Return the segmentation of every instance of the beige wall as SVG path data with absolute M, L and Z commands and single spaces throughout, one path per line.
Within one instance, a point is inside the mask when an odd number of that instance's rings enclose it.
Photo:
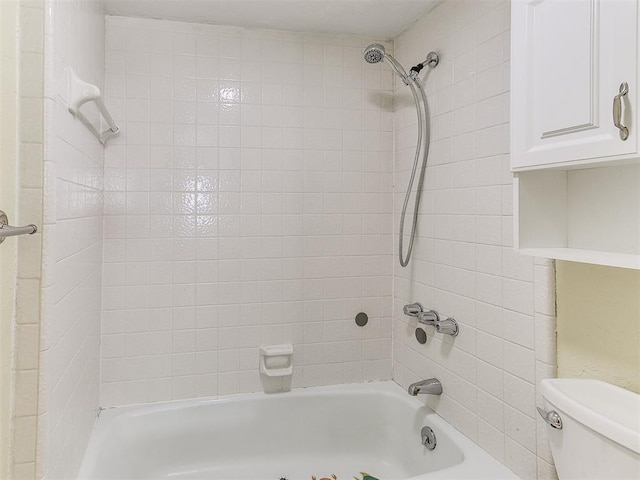
M 36 224 L 42 226 L 42 135 L 43 3 L 32 1 L 0 1 L 0 30 L 1 34 L 0 77 L 0 207 L 6 212 L 12 225 Z M 35 475 L 37 395 L 38 385 L 39 289 L 41 258 L 41 233 L 6 239 L 0 249 L 0 478 L 19 480 L 33 479 Z
M 17 61 L 15 36 L 16 26 L 16 4 L 12 2 L 0 2 L 0 129 L 0 208 L 11 212 L 15 207 L 16 121 L 16 70 Z M 16 243 L 8 240 L 0 248 L 0 478 L 7 478 L 9 465 L 11 406 L 11 358 L 16 272 Z
M 557 262 L 557 297 L 558 377 L 580 377 L 600 379 L 640 393 L 640 271 L 566 262 Z

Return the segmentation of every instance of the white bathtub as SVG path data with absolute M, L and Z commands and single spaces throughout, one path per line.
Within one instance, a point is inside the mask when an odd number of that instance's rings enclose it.
M 458 432 L 432 411 L 391 381 L 372 384 L 311 388 L 280 394 L 254 394 L 216 400 L 193 400 L 103 410 L 97 422 L 79 475 L 81 479 L 212 479 L 309 480 L 313 477 L 346 480 L 362 478 L 361 471 L 381 480 L 402 479 L 515 479 L 519 478 Z M 426 424 L 433 429 L 437 438 L 437 447 L 431 452 L 421 444 L 420 431 Z

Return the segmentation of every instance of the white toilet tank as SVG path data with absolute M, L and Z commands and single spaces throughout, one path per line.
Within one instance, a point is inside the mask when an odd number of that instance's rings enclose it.
M 640 395 L 602 381 L 583 379 L 547 379 L 541 381 L 541 391 L 546 412 L 556 411 L 559 415 L 562 423 L 562 429 L 554 428 L 548 424 L 547 431 L 554 461 L 560 480 L 574 479 L 613 480 L 621 479 L 640 480 Z

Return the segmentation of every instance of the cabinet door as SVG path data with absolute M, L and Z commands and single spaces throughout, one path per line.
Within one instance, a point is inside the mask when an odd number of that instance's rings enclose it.
M 637 93 L 636 69 L 637 63 L 637 0 L 512 0 L 511 131 L 512 165 L 514 169 L 620 155 L 635 155 L 637 139 L 635 116 Z M 621 140 L 618 129 L 613 122 L 613 99 L 618 93 L 622 82 L 628 82 L 629 92 L 622 100 L 622 123 L 630 128 L 630 135 L 626 141 Z

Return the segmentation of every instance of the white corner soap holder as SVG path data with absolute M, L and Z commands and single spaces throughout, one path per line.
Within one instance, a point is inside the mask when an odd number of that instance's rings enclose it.
M 68 109 L 74 116 L 82 121 L 87 127 L 99 140 L 103 145 L 110 138 L 118 134 L 120 130 L 105 105 L 99 88 L 95 85 L 86 82 L 79 78 L 71 68 L 68 68 L 69 90 L 69 102 Z M 85 115 L 80 112 L 80 107 L 86 103 L 94 101 L 98 109 L 109 127 L 106 131 L 102 132 L 98 128 L 91 124 Z
M 293 371 L 293 346 L 290 344 L 286 344 L 282 345 L 269 345 L 260 347 L 260 358 L 259 363 L 260 373 L 270 377 L 279 377 L 292 375 Z

